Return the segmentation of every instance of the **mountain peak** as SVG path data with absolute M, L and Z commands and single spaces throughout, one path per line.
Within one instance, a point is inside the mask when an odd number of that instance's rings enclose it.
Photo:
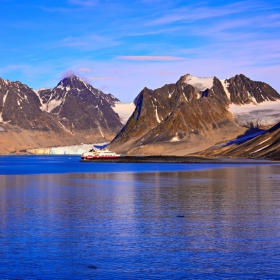
M 190 74 L 186 74 L 186 75 L 181 76 L 178 82 L 191 85 L 196 88 L 200 91 L 203 91 L 207 89 L 207 88 L 210 89 L 213 87 L 214 76 L 210 77 L 198 77 Z
M 62 79 L 59 83 L 68 84 L 72 82 L 79 81 L 79 82 L 83 82 L 85 83 L 82 79 L 77 76 L 73 74 L 73 75 L 68 76 Z

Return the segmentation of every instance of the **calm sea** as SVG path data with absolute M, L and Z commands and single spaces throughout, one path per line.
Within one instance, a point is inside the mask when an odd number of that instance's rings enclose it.
M 275 164 L 225 164 L 136 164 L 80 163 L 79 157 L 59 156 L 1 156 L 0 164 L 0 279 L 177 279 L 280 279 L 280 166 Z

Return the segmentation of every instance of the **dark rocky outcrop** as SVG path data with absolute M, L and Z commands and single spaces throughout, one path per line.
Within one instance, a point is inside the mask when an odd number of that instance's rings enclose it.
M 232 103 L 240 105 L 243 104 L 248 104 L 253 102 L 260 103 L 266 101 L 274 101 L 280 98 L 278 92 L 269 85 L 263 82 L 253 81 L 248 78 L 245 75 L 241 74 L 225 80 L 225 85 L 226 83 L 228 91 L 230 94 L 230 99 Z

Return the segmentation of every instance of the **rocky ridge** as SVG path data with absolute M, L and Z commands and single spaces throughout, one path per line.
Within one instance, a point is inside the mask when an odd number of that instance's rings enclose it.
M 139 154 L 160 154 L 183 155 L 210 147 L 216 143 L 228 140 L 244 134 L 247 129 L 238 125 L 231 114 L 228 109 L 231 104 L 241 105 L 244 104 L 257 104 L 266 101 L 274 102 L 280 98 L 278 93 L 268 85 L 264 83 L 252 81 L 243 75 L 236 75 L 235 77 L 225 80 L 220 80 L 216 77 L 204 78 L 199 78 L 188 74 L 181 77 L 177 83 L 165 85 L 161 88 L 154 90 L 144 88 L 136 98 L 137 102 L 136 107 L 134 112 L 124 127 L 110 144 L 110 148 L 118 152 L 126 153 L 130 155 Z

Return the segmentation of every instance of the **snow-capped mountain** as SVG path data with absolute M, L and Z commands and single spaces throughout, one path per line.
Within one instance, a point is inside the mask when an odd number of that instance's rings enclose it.
M 272 87 L 265 83 L 253 81 L 243 75 L 237 75 L 229 79 L 221 80 L 228 97 L 230 99 L 231 103 L 229 110 L 234 116 L 237 123 L 242 126 L 249 128 L 269 129 L 280 121 L 280 103 L 279 94 Z
M 86 83 L 75 75 L 61 80 L 56 87 L 52 89 L 38 91 L 38 95 L 41 101 L 41 109 L 44 110 L 57 117 L 59 121 L 65 128 L 73 133 L 76 131 L 85 131 L 100 134 L 103 138 L 105 134 L 112 136 L 122 128 L 122 124 L 118 115 L 111 107 L 116 102 L 120 101 L 111 94 L 106 94 Z
M 236 122 L 241 126 L 249 128 L 269 129 L 280 121 L 280 101 L 279 94 L 272 87 L 265 83 L 253 81 L 241 74 L 228 79 L 220 80 L 227 97 L 230 101 L 230 105 L 228 109 L 234 116 Z M 190 75 L 185 75 L 185 82 L 195 87 L 199 90 L 202 91 L 207 88 L 212 89 L 214 77 L 202 78 Z
M 205 78 L 196 77 L 188 74 L 181 77 L 176 84 L 169 84 L 155 90 L 143 89 L 136 99 L 137 103 L 135 110 L 125 126 L 111 143 L 110 148 L 120 152 L 127 152 L 131 154 L 141 154 L 144 152 L 147 154 L 186 154 L 190 152 L 212 146 L 217 142 L 228 140 L 244 133 L 247 130 L 234 120 L 230 110 L 232 105 L 239 106 L 257 105 L 266 102 L 277 102 L 280 98 L 279 94 L 275 90 L 265 83 L 252 81 L 243 75 L 237 75 L 231 79 L 221 80 L 215 77 Z M 168 143 L 173 143 L 172 147 Z
M 111 94 L 106 94 L 86 83 L 77 77 L 74 76 L 63 79 L 54 89 L 47 89 L 33 90 L 26 85 L 19 82 L 11 82 L 6 80 L 0 79 L 0 152 L 16 152 L 30 148 L 69 145 L 84 143 L 102 142 L 111 140 L 122 127 L 119 115 L 112 108 L 115 103 L 120 101 Z

